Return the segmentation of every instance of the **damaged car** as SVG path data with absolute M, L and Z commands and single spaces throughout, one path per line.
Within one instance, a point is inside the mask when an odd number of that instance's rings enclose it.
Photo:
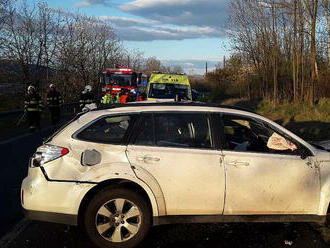
M 114 105 L 106 109 L 97 109 L 80 115 L 57 132 L 40 147 L 31 158 L 27 176 L 22 183 L 21 192 L 21 203 L 28 218 L 37 220 L 81 226 L 93 243 L 100 247 L 133 247 L 142 241 L 152 226 L 175 223 L 254 222 L 317 222 L 324 223 L 329 210 L 330 194 L 330 152 L 310 144 L 281 126 L 255 113 L 230 106 L 219 106 L 188 102 L 172 103 L 137 103 L 122 105 Z

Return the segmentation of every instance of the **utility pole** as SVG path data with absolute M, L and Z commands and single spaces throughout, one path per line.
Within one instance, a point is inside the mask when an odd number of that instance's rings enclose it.
M 226 58 L 227 57 L 223 56 L 223 68 L 227 67 L 226 66 Z
M 208 62 L 206 62 L 206 75 L 208 72 Z

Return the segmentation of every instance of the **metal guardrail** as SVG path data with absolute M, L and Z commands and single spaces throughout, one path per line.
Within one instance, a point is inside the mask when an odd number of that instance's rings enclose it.
M 76 102 L 72 102 L 74 103 L 67 103 L 62 105 L 61 108 L 62 112 L 67 113 L 77 113 L 79 110 L 79 104 Z M 23 114 L 24 110 L 22 109 L 20 110 L 15 110 L 3 112 L 0 112 L 0 119 L 5 119 L 8 117 L 12 116 L 19 115 Z M 45 112 L 49 112 L 48 107 L 44 108 Z

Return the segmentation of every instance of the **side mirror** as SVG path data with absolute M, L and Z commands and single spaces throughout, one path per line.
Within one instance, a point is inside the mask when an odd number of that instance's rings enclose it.
M 305 149 L 301 149 L 300 151 L 299 149 L 299 153 L 302 160 L 304 160 L 309 156 L 307 152 L 306 153 Z
M 96 150 L 92 149 L 94 150 L 86 150 L 82 153 L 81 160 L 81 164 L 84 166 L 93 166 L 98 164 L 101 163 L 102 158 L 101 153 Z

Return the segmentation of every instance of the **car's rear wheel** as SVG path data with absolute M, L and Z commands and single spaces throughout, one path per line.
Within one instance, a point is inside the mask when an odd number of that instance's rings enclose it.
M 110 187 L 98 193 L 90 202 L 87 207 L 84 218 L 84 227 L 86 232 L 93 243 L 100 247 L 112 247 L 114 248 L 133 247 L 140 243 L 147 234 L 151 224 L 151 211 L 145 199 L 135 192 L 130 190 Z

